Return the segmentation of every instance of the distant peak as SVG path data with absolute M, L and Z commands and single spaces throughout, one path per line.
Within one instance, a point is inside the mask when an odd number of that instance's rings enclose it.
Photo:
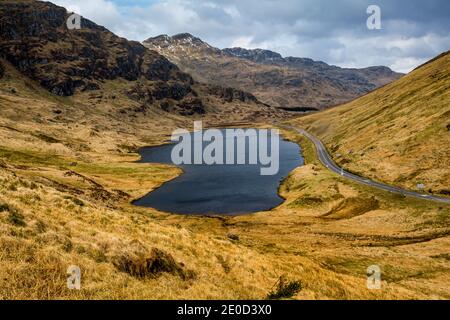
M 180 33 L 172 36 L 169 36 L 165 34 L 150 38 L 149 38 L 143 42 L 148 46 L 153 46 L 163 48 L 169 47 L 170 48 L 180 47 L 181 48 L 190 48 L 202 50 L 205 49 L 211 49 L 212 47 L 207 43 L 189 33 Z
M 161 41 L 170 42 L 172 40 L 171 37 L 166 34 L 162 34 L 157 36 L 148 38 L 149 39 L 144 40 L 144 42 L 157 42 Z
M 371 67 L 362 68 L 361 70 L 369 71 L 370 72 L 380 74 L 393 74 L 391 73 L 402 74 L 400 73 L 394 72 L 392 69 L 386 66 L 369 66 Z
M 189 42 L 204 43 L 200 38 L 196 37 L 189 33 L 181 33 L 171 36 L 169 36 L 166 34 L 159 35 L 155 37 L 151 37 L 144 41 L 145 42 L 156 42 L 160 41 L 165 42 L 172 42 L 170 43 L 176 42 L 180 43 L 181 42 Z
M 179 43 L 186 44 L 205 45 L 207 44 L 199 38 L 192 35 L 193 34 L 187 33 L 181 33 L 172 36 L 172 40 Z
M 226 48 L 222 50 L 226 54 L 233 56 L 247 59 L 252 60 L 257 62 L 272 61 L 282 60 L 284 58 L 279 53 L 264 49 L 248 49 L 237 47 L 232 48 Z
M 180 33 L 175 35 L 174 35 L 171 37 L 175 40 L 190 39 L 200 39 L 198 38 L 193 36 L 192 34 L 188 33 Z

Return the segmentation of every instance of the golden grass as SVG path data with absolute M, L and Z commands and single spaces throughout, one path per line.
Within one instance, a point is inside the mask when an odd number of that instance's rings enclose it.
M 281 186 L 280 193 L 287 201 L 271 211 L 236 217 L 208 217 L 173 215 L 134 206 L 129 202 L 181 173 L 179 169 L 166 165 L 134 163 L 139 157 L 131 149 L 144 145 L 164 142 L 173 128 L 183 125 L 183 120 L 176 117 L 161 118 L 156 114 L 131 121 L 110 115 L 111 101 L 89 106 L 87 97 L 82 94 L 66 101 L 47 96 L 38 88 L 31 89 L 18 78 L 1 79 L 0 98 L 3 104 L 0 115 L 0 299 L 265 299 L 281 276 L 292 281 L 301 281 L 302 287 L 294 299 L 448 299 L 449 273 L 448 245 L 449 208 L 424 201 L 405 199 L 347 181 L 323 168 L 317 160 L 312 147 L 307 140 L 291 132 L 283 131 L 286 137 L 301 144 L 306 160 L 306 166 L 295 169 Z M 366 285 L 366 268 L 374 263 L 382 267 L 383 290 L 367 290 Z M 81 290 L 69 290 L 66 285 L 67 267 L 78 264 L 82 271 Z M 147 276 L 135 276 L 153 269 L 155 249 L 169 265 L 176 265 Z M 14 86 L 21 95 L 11 93 L 7 86 Z M 63 111 L 65 117 L 53 113 L 54 107 Z M 61 142 L 38 136 L 38 131 Z M 104 84 L 118 89 L 125 84 Z M 329 212 L 337 212 L 332 219 L 325 218 Z M 366 205 L 370 198 L 377 205 Z M 224 116 L 220 121 L 234 122 Z

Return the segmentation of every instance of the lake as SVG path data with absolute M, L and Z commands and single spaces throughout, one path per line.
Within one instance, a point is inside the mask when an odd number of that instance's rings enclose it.
M 278 172 L 273 175 L 261 175 L 261 170 L 267 163 L 246 164 L 182 164 L 178 166 L 185 172 L 178 177 L 165 183 L 142 198 L 133 203 L 138 206 L 151 207 L 161 211 L 180 214 L 211 215 L 236 215 L 269 210 L 281 204 L 284 200 L 278 195 L 278 189 L 281 182 L 293 169 L 304 164 L 300 147 L 295 143 L 287 141 L 276 135 L 279 146 L 279 153 Z M 156 163 L 173 164 L 171 155 L 176 143 L 172 143 L 159 146 L 140 148 L 141 163 Z M 252 138 L 248 135 L 237 135 L 234 151 L 235 160 L 244 154 L 248 160 Z M 194 142 L 199 140 L 193 133 L 189 133 L 192 143 L 192 154 L 194 154 Z M 247 144 L 245 150 L 237 148 L 239 141 Z M 261 137 L 261 129 L 253 129 L 257 137 Z M 225 150 L 228 141 L 223 141 L 223 154 L 230 150 Z M 210 142 L 204 142 L 200 137 L 200 143 L 203 148 Z M 222 140 L 227 140 L 224 129 L 220 129 L 224 136 Z M 271 144 L 269 139 L 267 149 L 270 153 Z

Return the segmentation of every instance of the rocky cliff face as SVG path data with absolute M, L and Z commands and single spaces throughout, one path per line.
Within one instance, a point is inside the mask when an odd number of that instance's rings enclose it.
M 257 98 L 253 95 L 247 92 L 233 88 L 229 87 L 228 88 L 214 85 L 210 85 L 209 87 L 208 85 L 208 92 L 212 95 L 214 95 L 222 99 L 226 102 L 240 101 L 241 102 L 253 102 L 257 103 L 258 102 Z
M 66 96 L 74 94 L 77 89 L 84 90 L 97 89 L 102 80 L 107 80 L 121 78 L 131 81 L 143 77 L 149 80 L 178 81 L 188 85 L 193 82 L 190 76 L 182 72 L 173 64 L 157 53 L 146 49 L 140 43 L 126 40 L 115 35 L 104 28 L 86 19 L 81 19 L 81 30 L 69 30 L 65 24 L 69 15 L 65 9 L 46 2 L 28 1 L 6 1 L 0 2 L 0 54 L 24 74 L 37 81 L 54 94 Z
M 158 105 L 162 110 L 173 113 L 177 113 L 184 116 L 188 116 L 196 114 L 205 114 L 206 112 L 205 107 L 197 92 L 189 85 L 185 83 L 157 81 L 149 85 L 147 84 L 137 83 L 129 89 L 126 93 L 129 98 L 140 103 L 141 105 L 140 110 L 134 110 L 137 111 L 146 111 L 152 105 Z
M 218 49 L 189 34 L 181 34 L 171 37 L 166 35 L 150 38 L 143 42 L 145 46 L 166 56 L 183 70 L 190 73 L 198 80 L 226 87 L 233 87 L 250 92 L 258 99 L 268 104 L 284 109 L 321 109 L 351 100 L 389 82 L 399 78 L 401 74 L 396 73 L 386 67 L 371 67 L 362 69 L 342 68 L 306 58 L 288 57 L 284 58 L 278 53 L 272 51 L 260 49 L 250 50 L 239 48 Z

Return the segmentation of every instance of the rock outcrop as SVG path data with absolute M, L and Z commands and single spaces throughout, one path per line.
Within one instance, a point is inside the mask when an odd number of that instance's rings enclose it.
M 258 101 L 255 96 L 247 92 L 233 88 L 229 87 L 224 87 L 211 85 L 209 86 L 208 87 L 208 92 L 213 95 L 217 96 L 226 102 L 240 101 L 241 102 L 258 102 Z
M 127 96 L 131 99 L 140 103 L 143 106 L 137 111 L 141 111 L 145 112 L 151 105 L 156 105 L 161 109 L 168 112 L 175 113 L 186 116 L 197 114 L 205 114 L 206 111 L 202 101 L 195 90 L 191 86 L 184 83 L 174 82 L 169 82 L 157 81 L 150 86 L 138 83 L 126 92 Z

